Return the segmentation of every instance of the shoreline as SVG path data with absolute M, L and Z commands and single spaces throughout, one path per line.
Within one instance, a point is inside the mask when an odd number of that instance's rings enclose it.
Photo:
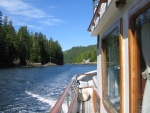
M 25 66 L 22 67 L 40 67 L 53 66 L 57 66 L 57 64 L 49 62 L 45 64 L 39 63 L 27 63 L 27 65 Z
M 25 66 L 21 65 L 17 64 L 19 65 L 13 64 L 0 64 L 0 68 L 10 68 L 23 67 L 40 67 L 53 66 L 59 66 L 57 64 L 48 62 L 49 63 L 44 64 L 38 63 L 30 63 L 28 62 Z
M 94 65 L 98 63 L 96 62 L 89 62 L 87 63 L 72 63 L 70 64 L 81 65 Z
M 25 68 L 30 67 L 40 67 L 53 66 L 60 66 L 58 65 L 57 64 L 48 62 L 48 63 L 42 65 L 41 63 L 30 63 L 32 62 L 29 63 L 28 61 L 27 65 L 23 66 L 21 65 L 17 65 L 13 64 L 15 65 L 11 64 L 12 65 L 8 64 L 0 64 L 0 68 L 12 68 L 21 67 Z M 98 63 L 96 62 L 89 62 L 87 63 L 65 63 L 67 64 L 80 65 L 95 65 Z M 64 65 L 65 65 L 65 64 L 64 63 Z

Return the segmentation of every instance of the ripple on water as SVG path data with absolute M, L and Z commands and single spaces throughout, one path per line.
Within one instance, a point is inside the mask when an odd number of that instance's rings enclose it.
M 64 65 L 64 66 L 48 67 L 44 67 L 44 68 L 40 67 L 36 68 L 16 68 L 4 69 L 0 69 L 0 112 L 9 113 L 49 113 L 49 111 L 66 87 L 73 75 L 96 69 L 96 66 L 85 66 Z M 63 108 L 67 107 L 66 106 L 66 101 L 63 105 Z

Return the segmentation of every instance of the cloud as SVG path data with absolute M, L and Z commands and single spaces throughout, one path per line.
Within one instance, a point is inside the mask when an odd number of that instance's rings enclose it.
M 50 18 L 44 19 L 41 21 L 38 22 L 41 23 L 41 24 L 49 26 L 58 25 L 63 22 L 61 19 Z
M 12 2 L 9 0 L 0 0 L 0 7 L 2 7 L 8 12 L 13 15 L 18 15 L 25 16 L 33 18 L 44 18 L 46 15 L 43 11 L 38 9 L 34 7 L 29 5 L 30 4 L 25 3 L 20 0 L 13 0 Z
M 31 25 L 27 25 L 27 27 L 34 28 L 37 26 Z
M 44 11 L 39 9 L 40 8 L 33 7 L 32 4 L 26 3 L 25 0 L 24 1 L 22 0 L 0 0 L 0 7 L 3 8 L 4 11 L 8 17 L 13 17 L 12 21 L 16 24 L 19 25 L 28 25 L 33 28 L 33 26 L 36 28 L 35 26 L 37 25 L 32 25 L 28 23 L 34 23 L 38 24 L 39 27 L 40 25 L 41 24 L 45 26 L 49 26 L 58 25 L 63 22 L 62 20 L 54 17 L 53 15 L 45 13 Z M 56 8 L 53 6 L 49 6 L 49 8 Z

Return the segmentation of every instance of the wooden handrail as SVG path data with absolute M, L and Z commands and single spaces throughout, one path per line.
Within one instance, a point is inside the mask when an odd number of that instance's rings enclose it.
M 96 99 L 97 97 L 98 101 L 99 109 L 98 110 L 100 113 L 100 109 L 101 103 L 100 105 L 101 101 L 100 103 L 101 99 L 96 89 L 94 87 L 93 89 L 93 100 L 94 112 L 96 113 L 97 112 L 97 108 L 96 105 L 97 107 L 96 101 L 97 103 Z
M 75 79 L 72 79 L 69 84 L 66 88 L 65 90 L 59 98 L 57 102 L 56 102 L 54 106 L 50 112 L 51 113 L 58 113 L 61 108 L 65 98 L 66 97 L 69 90 L 73 83 L 74 83 Z

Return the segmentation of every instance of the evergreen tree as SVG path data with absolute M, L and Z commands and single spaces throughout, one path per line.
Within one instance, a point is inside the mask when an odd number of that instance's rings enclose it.
M 9 40 L 7 38 L 8 24 L 7 26 L 8 22 L 8 17 L 6 16 L 4 16 L 3 25 L 2 30 L 3 34 L 2 45 L 3 51 L 2 49 L 3 53 L 2 51 L 3 59 L 3 63 L 8 65 L 9 64 L 8 55 L 9 55 L 8 50 L 8 44 Z
M 92 46 L 82 47 L 83 46 L 75 47 L 71 48 L 70 50 L 64 51 L 64 62 L 67 63 L 81 63 L 84 61 L 82 60 L 86 60 L 90 59 L 90 62 L 96 62 L 97 60 L 97 51 L 96 53 L 97 50 L 96 45 L 90 45 Z
M 2 13 L 0 10 L 0 65 L 13 65 L 13 63 L 22 65 L 26 65 L 28 61 L 29 62 L 37 63 L 41 62 L 43 64 L 50 62 L 55 63 L 61 65 L 63 64 L 63 54 L 62 49 L 58 41 L 53 41 L 53 39 L 47 40 L 46 36 L 41 33 L 33 33 L 29 34 L 29 32 L 27 28 L 27 26 L 21 26 L 18 31 L 18 33 L 17 34 L 10 19 L 9 21 L 7 16 L 5 16 L 3 20 L 2 17 Z
M 2 21 L 3 23 L 2 19 L 2 15 L 3 17 L 1 10 L 0 13 L 0 26 L 2 26 Z
M 58 42 L 57 40 L 55 43 L 56 48 L 55 53 L 55 63 L 61 65 L 63 65 L 64 64 L 63 59 L 63 54 L 62 49 L 59 43 Z
M 41 63 L 44 64 L 46 63 L 46 51 L 44 43 L 45 41 L 44 37 L 42 33 L 39 33 L 39 39 L 40 53 L 41 59 Z
M 9 64 L 12 64 L 14 59 L 16 58 L 17 48 L 18 45 L 16 45 L 16 40 L 17 42 L 16 37 L 16 32 L 13 26 L 12 25 L 12 21 L 10 20 L 7 26 L 6 39 L 6 44 L 7 58 L 8 58 L 7 61 L 9 61 Z
M 28 48 L 28 45 L 27 47 L 28 43 L 28 38 L 29 38 L 28 34 L 29 34 L 26 26 L 21 26 L 23 27 L 20 27 L 18 32 L 19 46 L 19 56 L 21 63 L 20 61 L 20 65 L 26 65 L 26 61 L 28 54 L 28 50 L 27 52 Z
M 3 16 L 1 10 L 0 12 L 0 64 L 1 66 L 4 62 L 4 56 L 3 56 L 5 51 L 4 48 L 5 50 L 4 39 L 3 27 L 2 24 L 3 26 L 2 21 L 3 23 L 2 16 Z

